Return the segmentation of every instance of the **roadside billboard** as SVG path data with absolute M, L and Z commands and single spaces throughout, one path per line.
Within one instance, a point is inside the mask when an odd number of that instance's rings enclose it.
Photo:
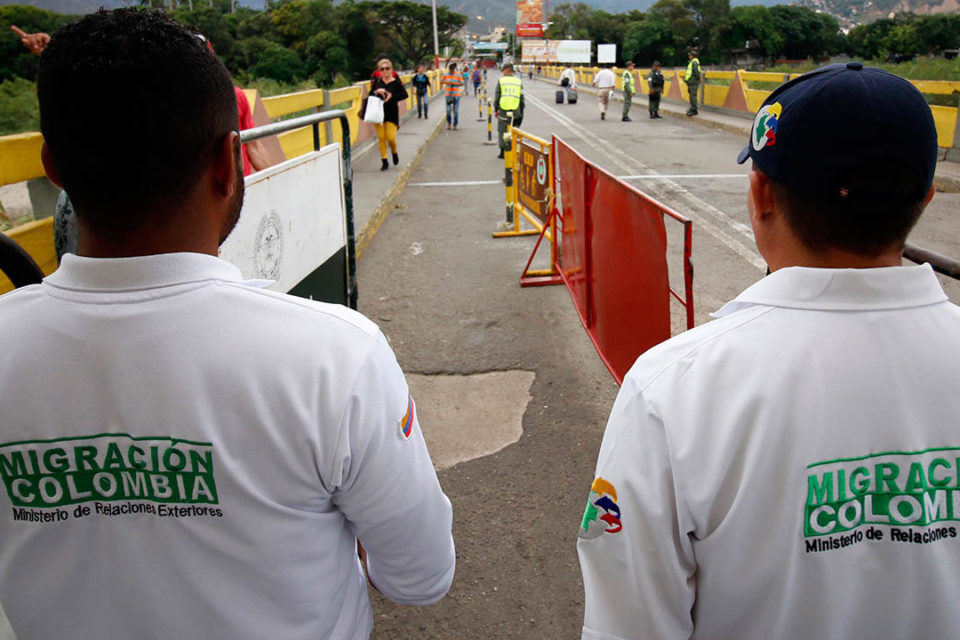
M 543 11 L 543 0 L 517 0 L 517 11 L 516 24 L 521 25 L 544 22 Z
M 543 25 L 538 23 L 534 23 L 532 24 L 517 24 L 516 31 L 517 38 L 542 38 L 543 34 Z
M 525 63 L 589 63 L 591 59 L 591 41 L 587 40 L 523 40 L 521 44 L 521 61 Z

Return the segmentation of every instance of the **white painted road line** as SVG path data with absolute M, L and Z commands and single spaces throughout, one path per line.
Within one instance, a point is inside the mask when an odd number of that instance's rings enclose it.
M 668 178 L 664 178 L 651 186 L 652 195 L 662 200 L 670 198 L 681 200 L 687 207 L 673 207 L 759 270 L 765 270 L 767 265 L 756 249 L 730 234 L 727 229 L 733 230 L 753 245 L 754 238 L 750 227 L 734 219 L 710 204 L 688 192 L 685 188 Z M 614 146 L 598 142 L 596 135 L 533 95 L 525 95 L 527 100 L 563 125 L 586 144 L 607 157 L 625 172 L 640 170 L 652 178 L 662 178 L 661 174 L 619 150 Z
M 627 175 L 617 176 L 618 179 L 625 180 L 651 180 L 714 179 L 747 178 L 748 174 L 676 174 L 672 175 L 654 174 L 645 174 L 641 175 Z M 410 183 L 408 186 L 415 187 L 442 187 L 475 186 L 503 184 L 503 179 L 497 180 L 467 181 L 433 182 Z
M 642 175 L 632 175 L 616 176 L 622 180 L 638 180 L 647 179 L 651 180 L 662 179 L 668 179 L 672 180 L 681 179 L 715 179 L 748 178 L 748 174 L 675 174 L 671 175 L 659 174 L 644 174 Z
M 497 180 L 471 181 L 432 182 L 410 183 L 406 186 L 417 187 L 442 187 L 465 186 L 491 185 L 496 184 L 504 184 L 502 179 Z

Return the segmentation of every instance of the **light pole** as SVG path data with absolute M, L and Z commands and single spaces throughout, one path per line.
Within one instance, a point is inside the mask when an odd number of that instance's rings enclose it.
M 432 0 L 432 10 L 433 32 L 434 43 L 435 65 L 435 69 L 439 70 L 439 53 L 438 34 L 437 19 L 436 0 Z

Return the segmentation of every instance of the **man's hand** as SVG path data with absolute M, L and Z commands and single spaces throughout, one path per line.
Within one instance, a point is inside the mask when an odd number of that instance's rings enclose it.
M 39 33 L 29 34 L 12 24 L 10 29 L 19 37 L 26 48 L 32 53 L 39 56 L 46 47 L 50 40 L 50 36 L 46 33 Z

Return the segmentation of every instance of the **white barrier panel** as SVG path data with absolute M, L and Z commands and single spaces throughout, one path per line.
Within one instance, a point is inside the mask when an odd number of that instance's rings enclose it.
M 275 280 L 271 289 L 342 304 L 346 304 L 346 248 L 347 240 L 340 147 L 334 143 L 316 151 L 290 160 L 247 177 L 245 183 L 245 199 L 239 223 L 220 249 L 220 257 L 239 267 L 245 278 Z

